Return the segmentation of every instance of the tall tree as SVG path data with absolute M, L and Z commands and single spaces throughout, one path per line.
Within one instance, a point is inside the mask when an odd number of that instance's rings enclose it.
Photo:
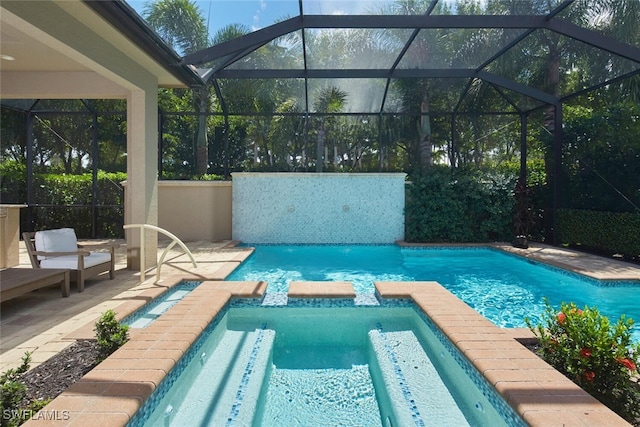
M 162 38 L 182 55 L 192 53 L 207 47 L 208 43 L 208 30 L 200 8 L 191 0 L 156 0 L 146 5 L 144 12 L 145 18 L 148 23 Z M 195 108 L 198 113 L 199 120 L 196 141 L 196 174 L 207 174 L 208 162 L 207 114 L 210 104 L 210 87 L 205 83 L 202 87 L 194 88 Z
M 431 111 L 435 98 L 434 93 L 435 85 L 428 81 L 413 79 L 398 79 L 397 85 L 405 101 L 406 110 L 415 112 L 417 117 L 415 124 L 417 139 L 417 163 L 422 171 L 428 168 L 433 164 L 432 118 Z M 404 55 L 401 61 L 403 68 L 428 68 L 433 67 L 442 68 L 450 66 L 450 61 L 455 55 L 455 50 L 451 50 L 446 41 L 452 31 L 444 29 L 424 29 L 413 34 L 414 39 L 410 47 Z M 451 14 L 450 6 L 444 2 L 435 2 L 431 0 L 397 0 L 388 7 L 387 13 L 402 15 L 423 15 L 430 12 L 434 14 Z M 406 41 L 407 34 L 390 32 L 391 37 L 400 36 L 400 40 L 387 43 L 391 46 L 403 46 Z

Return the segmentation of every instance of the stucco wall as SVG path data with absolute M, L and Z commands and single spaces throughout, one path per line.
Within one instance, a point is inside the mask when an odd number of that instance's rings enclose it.
M 207 241 L 231 240 L 232 212 L 232 183 L 227 181 L 158 181 L 158 226 L 169 231 L 184 241 L 209 240 Z M 164 238 L 159 234 L 160 239 Z
M 233 239 L 249 243 L 304 243 L 337 244 L 362 243 L 379 244 L 390 243 L 404 239 L 405 173 L 372 173 L 368 174 L 328 173 L 233 173 Z

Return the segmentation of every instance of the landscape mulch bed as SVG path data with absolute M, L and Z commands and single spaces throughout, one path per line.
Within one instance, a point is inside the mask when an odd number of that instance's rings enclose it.
M 46 361 L 21 375 L 23 383 L 27 386 L 27 401 L 52 399 L 56 397 L 96 366 L 99 362 L 99 352 L 96 340 L 79 340 Z

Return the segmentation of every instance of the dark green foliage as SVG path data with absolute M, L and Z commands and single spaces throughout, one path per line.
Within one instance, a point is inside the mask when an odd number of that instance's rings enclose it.
M 567 115 L 563 129 L 563 170 L 564 178 L 562 207 L 566 208 L 618 212 L 632 212 L 640 207 L 640 130 L 640 107 L 638 103 L 627 102 L 604 108 L 595 109 L 582 107 L 566 107 Z
M 42 229 L 68 227 L 72 224 L 79 238 L 87 238 L 92 237 L 92 175 L 87 173 L 80 175 L 50 174 L 36 176 L 35 197 L 38 204 L 45 204 L 58 205 L 58 208 L 34 209 L 35 220 L 34 229 Z M 97 224 L 96 237 L 123 237 L 122 227 L 124 219 L 123 213 L 124 191 L 120 183 L 126 179 L 126 173 L 110 173 L 98 172 L 97 211 Z
M 2 412 L 1 423 L 2 426 L 15 426 L 21 424 L 20 408 L 22 403 L 26 396 L 26 386 L 20 380 L 20 375 L 29 369 L 30 358 L 30 354 L 28 351 L 22 359 L 22 364 L 17 368 L 6 371 L 0 377 L 0 385 L 2 393 L 0 403 Z
M 10 369 L 0 375 L 0 388 L 1 392 L 0 399 L 0 426 L 5 427 L 12 427 L 17 426 L 26 421 L 39 410 L 49 403 L 49 400 L 37 400 L 30 402 L 27 401 L 27 388 L 20 377 L 29 370 L 29 364 L 31 360 L 31 353 L 26 352 L 22 359 L 22 363 L 18 368 Z
M 96 322 L 95 327 L 97 342 L 101 357 L 103 360 L 129 340 L 128 331 L 130 326 L 121 324 L 120 324 L 115 317 L 116 313 L 110 309 L 103 313 L 100 319 Z
M 203 174 L 196 176 L 192 177 L 191 181 L 222 181 L 226 179 L 223 176 L 214 174 Z
M 514 203 L 513 196 L 514 179 L 508 176 L 477 171 L 457 170 L 444 167 L 432 167 L 428 172 L 413 179 L 407 187 L 407 198 L 405 212 L 405 240 L 412 242 L 430 242 L 434 243 L 449 242 L 455 243 L 468 242 L 504 241 L 512 238 L 512 212 Z
M 92 216 L 92 173 L 76 174 L 34 174 L 33 192 L 33 204 L 38 205 L 33 208 L 33 229 L 38 230 L 73 226 L 78 238 L 102 237 L 106 238 L 123 237 L 124 210 L 124 190 L 121 183 L 126 180 L 127 174 L 122 172 L 110 173 L 99 171 L 97 175 L 96 223 L 95 237 L 93 233 Z M 25 204 L 27 200 L 26 166 L 12 161 L 0 162 L 0 189 L 3 203 Z
M 557 226 L 561 243 L 572 245 L 580 245 L 588 249 L 597 250 L 611 254 L 619 253 L 629 257 L 640 258 L 640 213 L 621 213 L 584 210 L 560 209 L 557 214 Z
M 26 166 L 24 162 L 11 160 L 8 160 L 0 162 L 0 200 L 5 204 L 20 204 L 26 202 L 26 193 L 27 189 L 26 182 Z

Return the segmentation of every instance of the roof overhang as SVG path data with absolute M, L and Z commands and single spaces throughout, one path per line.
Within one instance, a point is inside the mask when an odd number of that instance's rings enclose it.
M 181 58 L 160 39 L 128 5 L 121 0 L 107 1 L 60 0 L 46 1 L 29 1 L 3 0 L 0 4 L 0 53 L 5 59 L 0 60 L 0 71 L 2 75 L 1 96 L 6 98 L 19 97 L 19 88 L 23 88 L 24 98 L 28 95 L 37 96 L 39 82 L 43 80 L 52 81 L 64 81 L 65 75 L 74 77 L 78 87 L 74 89 L 73 81 L 68 84 L 70 91 L 65 94 L 63 88 L 59 91 L 64 98 L 103 93 L 105 97 L 121 97 L 121 93 L 137 85 L 136 74 L 150 76 L 157 81 L 157 87 L 176 88 L 201 85 L 202 81 L 193 67 L 179 64 Z M 96 90 L 82 90 L 82 80 L 103 88 Z

